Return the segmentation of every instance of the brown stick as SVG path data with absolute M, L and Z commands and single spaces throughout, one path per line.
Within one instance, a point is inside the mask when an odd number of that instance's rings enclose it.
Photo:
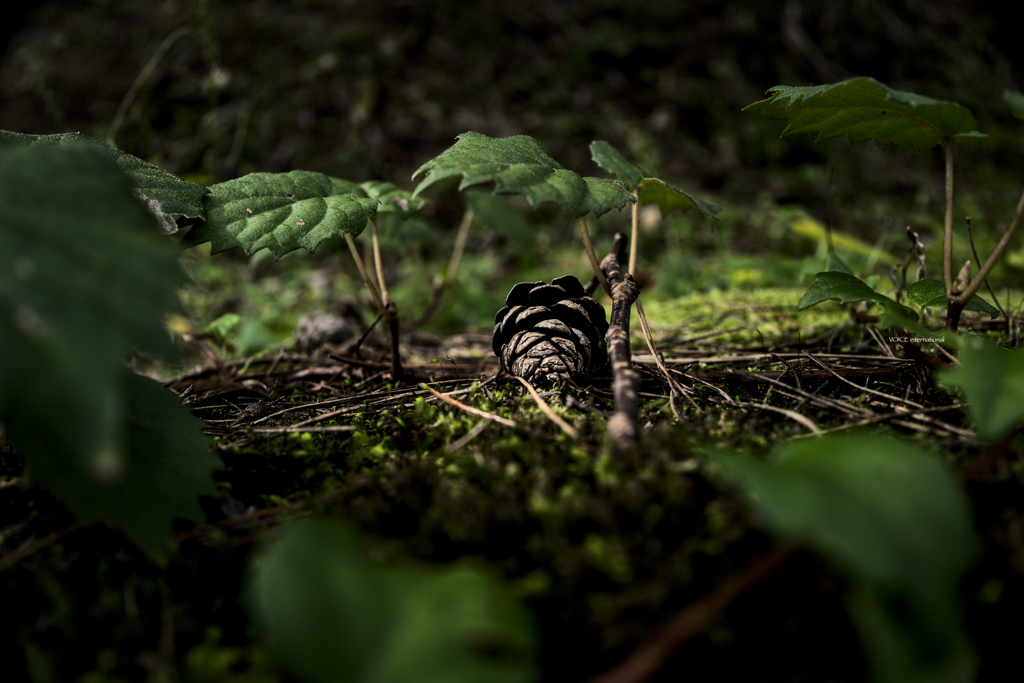
M 601 263 L 601 268 L 610 283 L 612 302 L 612 313 L 606 338 L 613 376 L 614 412 L 607 424 L 609 437 L 614 452 L 624 455 L 632 455 L 638 450 L 637 430 L 638 402 L 637 388 L 639 384 L 639 377 L 632 365 L 629 343 L 629 324 L 631 307 L 639 295 L 639 288 L 630 274 L 623 275 L 620 262 L 625 256 L 625 236 L 617 232 L 611 250 Z
M 712 592 L 676 615 L 648 641 L 642 644 L 621 664 L 589 680 L 588 683 L 640 683 L 647 680 L 659 670 L 676 650 L 687 641 L 707 629 L 720 614 L 736 599 L 779 567 L 794 553 L 796 546 L 782 545 L 738 572 L 732 574 L 719 583 Z

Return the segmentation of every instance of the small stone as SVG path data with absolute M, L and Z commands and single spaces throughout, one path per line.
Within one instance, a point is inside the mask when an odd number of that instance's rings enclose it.
M 333 345 L 342 343 L 353 336 L 349 323 L 342 317 L 333 313 L 317 312 L 304 315 L 296 326 L 293 337 L 299 350 L 310 351 L 325 345 Z

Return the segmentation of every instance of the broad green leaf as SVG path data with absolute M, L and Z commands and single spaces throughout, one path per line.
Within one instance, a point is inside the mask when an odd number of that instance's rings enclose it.
M 717 220 L 717 215 L 722 209 L 718 206 L 698 199 L 673 185 L 652 176 L 639 167 L 628 161 L 608 143 L 603 141 L 593 141 L 590 146 L 592 158 L 601 168 L 630 182 L 637 192 L 639 200 L 644 203 L 656 203 L 663 217 L 678 207 L 683 214 L 692 209 L 704 219 L 713 218 Z
M 296 524 L 282 533 L 255 563 L 248 594 L 258 625 L 282 662 L 301 679 L 311 682 L 408 683 L 523 683 L 534 679 L 533 653 L 535 644 L 529 615 L 500 582 L 476 570 L 460 568 L 426 572 L 378 565 L 365 556 L 349 528 L 340 522 L 322 519 Z
M 848 273 L 839 271 L 819 273 L 815 275 L 815 280 L 799 302 L 798 309 L 802 310 L 827 300 L 835 300 L 845 304 L 867 301 L 878 303 L 882 305 L 889 311 L 897 311 L 913 320 L 917 320 L 917 314 L 914 310 L 899 304 L 890 298 L 876 292 L 864 282 L 858 278 Z
M 5 131 L 0 131 L 0 143 L 23 146 L 36 145 L 57 146 L 84 144 L 104 148 L 131 178 L 134 192 L 157 218 L 164 231 L 170 233 L 177 229 L 173 219 L 179 216 L 194 218 L 203 216 L 202 198 L 210 191 L 205 187 L 187 182 L 168 172 L 139 158 L 108 145 L 92 137 L 79 133 L 71 133 L 48 135 L 30 135 Z
M 853 276 L 854 274 L 851 268 L 836 254 L 834 250 L 830 250 L 827 255 L 826 260 L 826 272 L 841 272 Z
M 959 388 L 964 394 L 979 437 L 986 440 L 996 440 L 1018 428 L 1024 416 L 1024 354 L 1006 351 L 976 336 L 964 337 L 960 346 L 960 366 L 954 369 L 937 373 L 938 380 L 947 386 Z
M 592 213 L 596 216 L 600 216 L 612 209 L 621 210 L 634 199 L 621 182 L 591 177 L 584 177 L 588 192 L 576 210 L 576 216 Z
M 530 248 L 536 243 L 536 235 L 521 211 L 517 210 L 506 198 L 483 190 L 470 189 L 463 192 L 463 197 L 469 209 L 473 211 L 476 220 L 489 228 L 495 233 L 507 239 L 511 243 L 523 248 Z
M 959 583 L 971 560 L 972 536 L 968 505 L 954 478 L 938 457 L 906 441 L 863 433 L 787 443 L 772 462 L 717 454 L 713 461 L 776 533 L 809 544 L 846 574 L 851 584 L 850 607 L 879 682 L 972 681 L 973 657 L 960 620 Z
M 1003 97 L 1012 115 L 1019 119 L 1024 119 L 1024 94 L 1015 91 L 1005 90 L 1003 94 Z
M 421 210 L 426 204 L 425 200 L 415 196 L 410 192 L 401 189 L 390 183 L 379 181 L 368 181 L 360 184 L 360 189 L 370 198 L 379 200 L 376 213 L 396 213 L 404 218 L 408 218 Z
M 182 240 L 183 246 L 190 247 L 209 241 L 214 254 L 242 246 L 248 256 L 266 247 L 278 258 L 301 247 L 311 252 L 324 240 L 347 233 L 357 237 L 375 216 L 378 199 L 369 197 L 357 184 L 310 171 L 292 171 L 278 174 L 256 173 L 212 186 L 210 195 L 205 198 L 206 223 L 194 227 Z
M 608 172 L 626 179 L 636 188 L 644 179 L 652 176 L 639 167 L 629 161 L 607 142 L 603 141 L 593 141 L 590 146 L 592 158 L 601 168 Z
M 415 196 L 438 180 L 462 175 L 459 191 L 478 184 L 494 181 L 497 194 L 523 194 L 534 207 L 547 203 L 555 203 L 578 217 L 590 212 L 600 215 L 614 208 L 620 209 L 633 199 L 625 187 L 610 180 L 582 177 L 564 168 L 544 152 L 539 143 L 529 136 L 515 136 L 504 138 L 493 138 L 474 132 L 467 132 L 458 136 L 456 144 L 418 169 L 412 178 L 427 173 L 414 192 Z
M 924 279 L 911 284 L 907 290 L 907 299 L 920 308 L 930 307 L 947 308 L 947 301 L 943 283 L 937 280 L 929 279 Z M 974 295 L 965 305 L 963 310 L 987 313 L 993 319 L 999 316 L 999 311 L 978 295 Z
M 175 352 L 161 321 L 165 312 L 177 306 L 176 289 L 183 280 L 176 247 L 153 231 L 153 219 L 132 195 L 132 183 L 106 151 L 91 145 L 9 147 L 0 166 L 0 419 L 36 481 L 53 488 L 84 521 L 108 517 L 156 560 L 164 557 L 171 516 L 196 517 L 195 496 L 210 491 L 211 454 L 197 455 L 198 423 L 187 418 L 196 436 L 163 432 L 167 447 L 158 446 L 158 437 L 143 432 L 157 411 L 164 411 L 174 429 L 185 429 L 169 407 L 151 408 L 154 401 L 123 366 L 134 348 L 171 354 Z M 205 466 L 206 481 L 187 487 L 173 473 L 179 467 L 195 474 Z M 143 487 L 163 477 L 182 485 L 171 495 Z M 178 403 L 170 393 L 164 402 Z
M 782 135 L 806 132 L 817 133 L 817 139 L 848 136 L 851 143 L 871 139 L 878 144 L 894 144 L 900 147 L 928 148 L 954 140 L 975 150 L 985 144 L 987 136 L 974 130 L 977 123 L 971 111 L 958 103 L 933 99 L 908 92 L 895 90 L 871 78 L 861 77 L 837 83 L 818 86 L 775 86 L 768 91 L 773 96 L 744 108 L 770 117 L 790 121 Z
M 721 207 L 711 203 L 702 201 L 678 188 L 657 178 L 646 178 L 639 184 L 638 195 L 641 203 L 653 203 L 658 206 L 662 216 L 667 216 L 674 208 L 679 208 L 683 214 L 691 208 L 704 219 L 717 219 L 717 214 L 721 211 Z

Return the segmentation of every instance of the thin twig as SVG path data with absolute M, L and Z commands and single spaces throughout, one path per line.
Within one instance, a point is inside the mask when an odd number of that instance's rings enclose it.
M 775 406 L 765 403 L 739 402 L 738 405 L 744 407 L 748 407 L 775 412 L 782 414 L 797 422 L 811 431 L 812 434 L 821 434 L 822 431 L 815 423 L 805 416 L 795 411 Z
M 1017 230 L 1024 214 L 1024 191 L 1021 196 L 1009 223 L 999 241 L 987 258 L 984 264 L 980 267 L 977 275 L 964 291 L 957 298 L 957 302 L 964 306 L 976 293 L 981 284 L 987 277 L 1004 252 Z
M 841 381 L 863 392 L 882 397 L 894 403 L 902 402 L 915 408 L 922 408 L 922 405 L 914 402 L 877 391 L 851 381 L 839 375 L 826 365 L 815 358 L 807 352 L 802 352 L 806 357 Z
M 0 572 L 7 570 L 22 560 L 31 555 L 59 540 L 68 534 L 78 529 L 81 525 L 76 523 L 62 530 L 53 532 L 41 538 L 31 537 L 15 549 L 8 553 L 0 557 Z
M 676 615 L 655 633 L 651 639 L 641 645 L 621 664 L 589 680 L 588 683 L 642 683 L 654 675 L 677 649 L 689 640 L 703 632 L 741 595 L 782 566 L 796 551 L 797 545 L 781 545 L 745 568 L 728 576 L 717 585 L 712 592 Z
M 668 382 L 673 393 L 677 393 L 683 396 L 698 412 L 702 412 L 700 408 L 690 396 L 690 392 L 679 384 L 672 376 L 665 365 L 661 356 L 655 347 L 653 338 L 640 300 L 638 295 L 635 303 L 637 308 L 638 316 L 644 336 L 646 342 L 656 363 Z
M 579 439 L 579 432 L 554 412 L 528 381 L 521 377 L 516 377 L 525 387 L 544 415 L 558 426 L 568 435 L 574 439 Z
M 614 451 L 623 454 L 634 454 L 638 447 L 638 439 L 636 423 L 639 410 L 637 392 L 639 377 L 632 365 L 629 343 L 629 322 L 632 305 L 639 295 L 639 290 L 631 275 L 623 275 L 619 261 L 624 255 L 625 237 L 620 233 L 616 233 L 612 248 L 600 265 L 611 283 L 612 301 L 612 312 L 606 337 L 610 362 L 613 374 L 613 386 L 615 410 L 607 425 L 609 437 Z
M 420 384 L 420 388 L 425 389 L 443 401 L 469 414 L 501 424 L 505 426 L 518 429 L 519 425 L 512 420 L 471 407 L 435 390 L 426 384 Z

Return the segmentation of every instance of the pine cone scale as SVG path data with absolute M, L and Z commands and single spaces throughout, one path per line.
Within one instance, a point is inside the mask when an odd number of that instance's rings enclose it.
M 604 337 L 608 327 L 603 307 L 587 294 L 579 280 L 573 276 L 562 276 L 548 284 L 543 282 L 521 283 L 513 287 L 506 299 L 506 306 L 497 313 L 491 346 L 501 361 L 502 368 L 511 374 L 538 383 L 550 384 L 589 377 L 594 371 L 608 363 Z

